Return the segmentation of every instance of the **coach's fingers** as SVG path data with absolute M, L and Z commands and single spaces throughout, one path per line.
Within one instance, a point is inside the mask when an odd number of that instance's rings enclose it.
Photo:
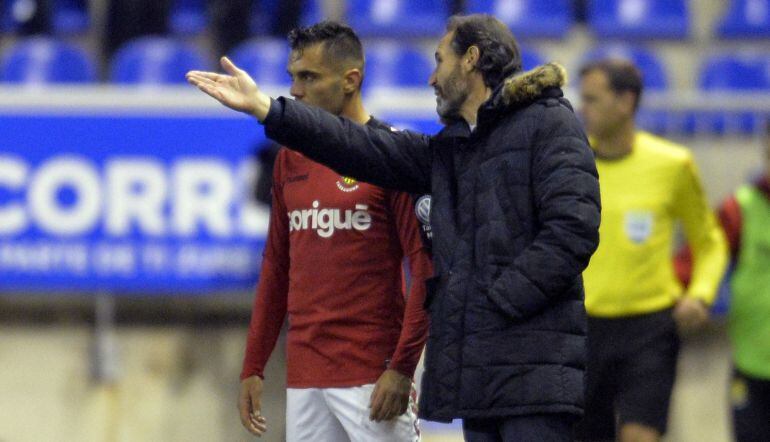
M 200 71 L 195 70 L 189 71 L 186 75 L 186 77 L 193 77 L 204 78 L 216 82 L 226 81 L 229 77 L 218 73 L 212 72 Z
M 220 58 L 220 63 L 223 69 L 229 74 L 236 77 L 245 73 L 239 68 L 228 58 L 229 57 L 224 56 Z

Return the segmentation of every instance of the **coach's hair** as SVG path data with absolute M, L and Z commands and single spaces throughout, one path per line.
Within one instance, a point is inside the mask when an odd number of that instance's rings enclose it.
M 486 86 L 494 89 L 508 77 L 522 70 L 520 50 L 515 38 L 507 26 L 493 16 L 486 14 L 473 14 L 468 16 L 456 15 L 451 17 L 447 25 L 447 31 L 454 33 L 451 45 L 457 55 L 463 55 L 472 46 L 476 46 L 479 50 L 480 56 L 476 66 L 481 73 Z
M 634 112 L 638 109 L 641 100 L 643 89 L 643 79 L 640 70 L 630 61 L 622 59 L 603 59 L 586 64 L 581 68 L 580 73 L 581 78 L 594 71 L 599 71 L 605 74 L 608 80 L 610 88 L 616 93 L 620 93 L 628 91 L 634 94 Z
M 323 21 L 308 27 L 299 27 L 292 30 L 288 35 L 289 47 L 294 51 L 302 51 L 309 46 L 324 43 L 325 58 L 333 64 L 341 63 L 354 66 L 363 70 L 364 60 L 364 54 L 361 41 L 351 27 L 333 21 Z

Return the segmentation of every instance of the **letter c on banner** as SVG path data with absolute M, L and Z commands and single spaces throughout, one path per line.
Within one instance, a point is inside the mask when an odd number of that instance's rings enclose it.
M 23 188 L 28 172 L 28 167 L 22 160 L 9 156 L 0 156 L 0 188 L 5 187 L 12 189 Z M 16 203 L 3 204 L 0 200 L 0 235 L 11 235 L 22 232 L 26 227 L 27 221 L 23 205 Z

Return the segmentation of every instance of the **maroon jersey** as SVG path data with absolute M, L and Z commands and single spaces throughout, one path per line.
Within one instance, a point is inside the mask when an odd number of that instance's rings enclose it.
M 420 237 L 420 226 L 414 214 L 414 202 L 408 194 L 384 189 L 347 178 L 292 151 L 281 149 L 275 163 L 272 211 L 260 282 L 254 304 L 241 378 L 257 375 L 261 376 L 287 314 L 289 322 L 287 349 L 287 385 L 293 388 L 347 387 L 374 382 L 387 367 L 412 377 L 426 338 L 428 318 L 423 308 L 425 296 L 424 279 L 433 273 L 429 256 Z M 404 256 L 408 258 L 412 283 L 409 296 L 404 296 L 402 266 Z

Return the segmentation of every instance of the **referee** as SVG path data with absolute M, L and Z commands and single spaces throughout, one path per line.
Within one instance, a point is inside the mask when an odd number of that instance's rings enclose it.
M 669 402 L 675 377 L 679 346 L 678 329 L 694 329 L 708 319 L 708 308 L 715 296 L 727 262 L 726 241 L 707 203 L 691 153 L 686 148 L 636 129 L 634 122 L 642 91 L 642 76 L 634 65 L 626 61 L 604 60 L 585 66 L 581 71 L 582 112 L 596 160 L 603 208 L 599 247 L 584 274 L 589 332 L 586 413 L 578 428 L 579 440 L 657 441 L 666 431 Z M 676 223 L 680 223 L 693 250 L 694 268 L 691 284 L 686 292 L 676 278 L 671 257 Z

